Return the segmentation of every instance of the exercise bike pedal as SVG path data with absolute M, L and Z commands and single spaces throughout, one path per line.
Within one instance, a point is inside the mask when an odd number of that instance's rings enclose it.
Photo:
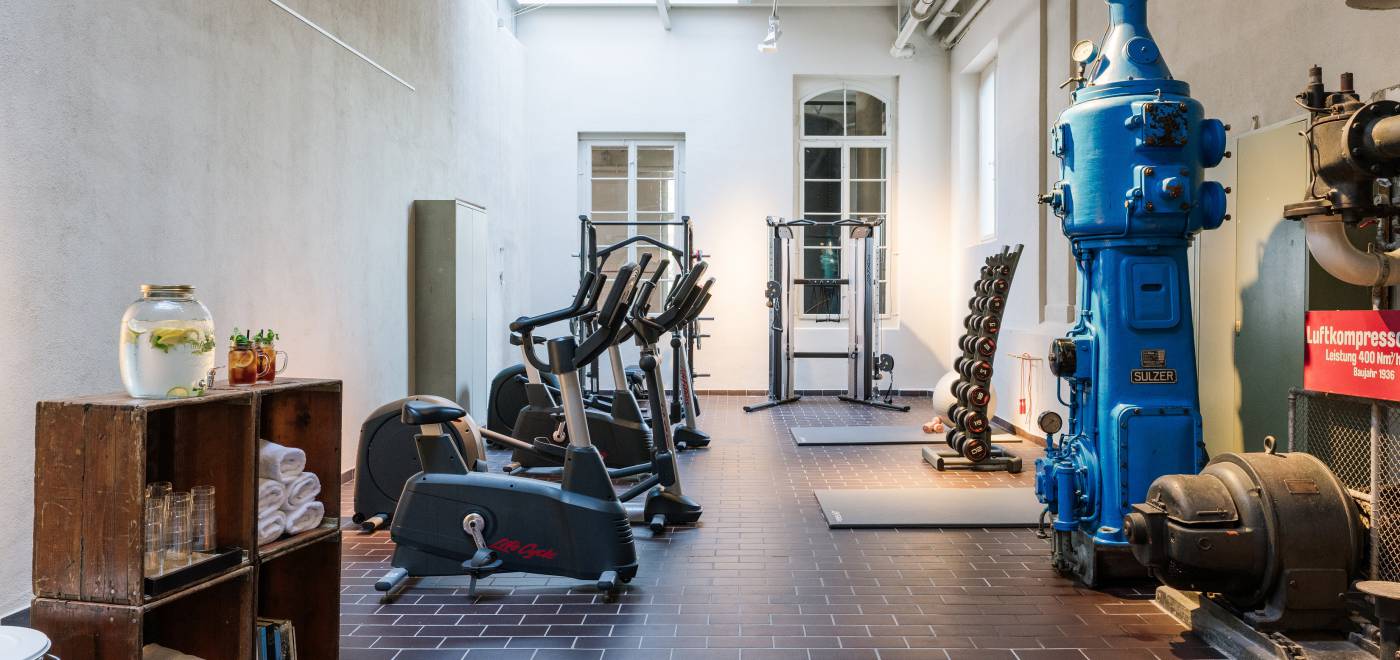
M 484 548 L 480 548 L 474 553 L 472 558 L 462 564 L 464 573 L 470 577 L 469 588 L 469 595 L 475 598 L 477 582 L 480 578 L 487 577 L 500 569 L 503 564 L 502 560 L 497 557 L 494 551 Z

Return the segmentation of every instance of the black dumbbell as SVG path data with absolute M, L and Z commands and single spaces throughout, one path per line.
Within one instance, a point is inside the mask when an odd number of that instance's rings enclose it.
M 989 382 L 992 375 L 992 366 L 990 362 L 985 360 L 971 360 L 968 365 L 968 379 L 975 382 L 984 383 Z
M 964 432 L 954 429 L 948 432 L 945 437 L 945 441 L 948 446 L 955 449 L 960 445 L 961 439 L 965 437 Z
M 988 389 L 980 385 L 972 384 L 965 391 L 964 396 L 968 403 L 974 406 L 984 407 L 990 404 L 990 394 Z
M 996 278 L 989 283 L 988 288 L 990 292 L 997 294 L 1005 294 L 1009 290 L 1010 282 L 1004 278 Z
M 966 458 L 975 463 L 979 463 L 986 460 L 990 455 L 990 445 L 980 437 L 968 437 L 962 444 L 958 451 Z
M 974 351 L 969 351 L 985 357 L 990 357 L 995 354 L 997 343 L 995 339 L 991 337 L 974 338 Z
M 962 427 L 972 434 L 976 435 L 980 435 L 986 431 L 988 427 L 986 417 L 980 413 L 972 411 L 964 417 Z

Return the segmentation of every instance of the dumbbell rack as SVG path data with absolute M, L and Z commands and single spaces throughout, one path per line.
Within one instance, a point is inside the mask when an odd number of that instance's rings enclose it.
M 969 302 L 969 312 L 964 321 L 966 331 L 958 344 L 964 353 L 953 364 L 960 377 L 952 386 L 957 402 L 947 412 L 945 418 L 951 427 L 946 436 L 947 449 L 928 447 L 923 450 L 923 459 L 939 470 L 962 469 L 1018 473 L 1022 471 L 1022 460 L 992 442 L 991 382 L 1006 303 L 1023 249 L 1023 245 L 1003 246 L 1001 251 L 988 257 L 974 286 L 974 296 Z

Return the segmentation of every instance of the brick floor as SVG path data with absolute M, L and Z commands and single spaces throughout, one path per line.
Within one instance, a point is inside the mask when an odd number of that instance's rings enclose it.
M 909 399 L 915 410 L 906 414 L 871 409 L 826 399 L 810 399 L 774 410 L 745 414 L 740 406 L 760 399 L 714 395 L 704 400 L 703 427 L 715 437 L 711 448 L 682 454 L 686 488 L 706 508 L 703 522 L 696 528 L 675 528 L 657 539 L 643 528 L 636 528 L 641 571 L 618 602 L 605 605 L 589 586 L 573 580 L 512 574 L 485 579 L 475 600 L 467 595 L 465 579 L 430 578 L 411 583 L 394 602 L 383 604 L 371 585 L 387 566 L 392 547 L 387 534 L 344 533 L 341 657 L 346 660 L 512 659 L 807 660 L 1222 658 L 1151 604 L 1152 584 L 1131 585 L 1108 592 L 1089 591 L 1055 575 L 1048 565 L 1048 545 L 1031 530 L 829 530 L 811 491 L 822 488 L 1030 486 L 1033 444 L 1014 449 L 1028 458 L 1025 474 L 937 472 L 921 461 L 919 445 L 797 448 L 786 429 L 791 426 L 919 424 L 930 415 L 928 399 Z

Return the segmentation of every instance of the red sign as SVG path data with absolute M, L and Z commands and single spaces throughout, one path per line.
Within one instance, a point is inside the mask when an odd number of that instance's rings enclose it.
M 1311 311 L 1306 313 L 1305 332 L 1304 388 L 1312 390 L 1368 398 L 1400 401 L 1400 381 L 1396 378 L 1400 369 L 1400 311 L 1366 311 Z

